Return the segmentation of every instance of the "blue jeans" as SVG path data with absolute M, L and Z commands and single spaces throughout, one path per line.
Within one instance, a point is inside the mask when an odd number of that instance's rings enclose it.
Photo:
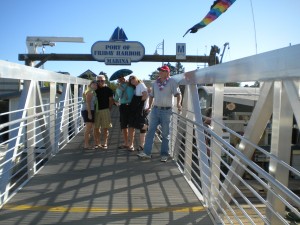
M 170 129 L 170 124 L 172 112 L 172 109 L 159 109 L 155 107 L 153 107 L 149 116 L 149 120 L 150 122 L 148 130 L 145 138 L 144 151 L 145 154 L 150 155 L 152 150 L 155 134 L 155 133 L 157 129 L 158 125 L 161 125 L 162 139 L 161 150 L 160 154 L 162 155 L 160 156 L 168 156 L 169 152 Z

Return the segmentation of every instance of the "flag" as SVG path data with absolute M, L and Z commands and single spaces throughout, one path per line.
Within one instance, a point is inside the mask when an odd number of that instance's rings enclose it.
M 209 12 L 208 13 L 202 20 L 202 21 L 190 28 L 183 36 L 184 37 L 188 32 L 193 33 L 195 33 L 200 29 L 206 26 L 210 23 L 214 21 L 216 19 L 230 7 L 236 0 L 216 0 L 211 7 Z

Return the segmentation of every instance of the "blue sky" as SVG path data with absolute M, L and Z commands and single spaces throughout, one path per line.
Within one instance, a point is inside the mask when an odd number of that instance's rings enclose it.
M 1 11 L 0 18 L 1 31 L 0 42 L 0 59 L 21 64 L 25 63 L 18 60 L 18 54 L 27 53 L 25 41 L 27 36 L 81 37 L 83 37 L 85 43 L 58 43 L 53 47 L 45 47 L 45 53 L 55 53 L 90 54 L 92 45 L 98 41 L 108 41 L 116 27 L 122 27 L 130 41 L 139 41 L 144 45 L 146 54 L 153 54 L 158 44 L 164 40 L 165 55 L 176 55 L 176 43 L 186 43 L 187 55 L 202 55 L 209 54 L 211 45 L 217 45 L 223 50 L 224 43 L 229 42 L 230 49 L 226 49 L 224 54 L 223 63 L 256 54 L 256 42 L 257 44 L 257 54 L 292 45 L 300 44 L 300 0 L 252 0 L 256 32 L 256 41 L 250 0 L 238 0 L 223 14 L 216 20 L 194 34 L 187 34 L 183 39 L 183 34 L 191 27 L 200 21 L 208 12 L 213 0 L 191 0 L 187 1 L 177 0 L 158 0 L 146 1 L 128 0 L 124 1 L 118 0 L 54 0 L 50 1 L 32 0 L 0 0 Z M 44 67 L 49 70 L 70 72 L 72 76 L 77 76 L 89 69 L 97 74 L 101 71 L 107 72 L 108 78 L 115 71 L 122 68 L 128 68 L 134 71 L 134 74 L 143 79 L 148 79 L 148 75 L 152 73 L 161 63 L 140 62 L 134 63 L 130 66 L 108 66 L 101 62 L 92 62 L 50 61 L 45 63 Z M 205 65 L 198 63 L 182 63 L 187 72 L 198 67 L 202 68 Z M 157 53 L 161 54 L 163 50 L 159 49 Z M 40 47 L 37 52 L 43 53 Z

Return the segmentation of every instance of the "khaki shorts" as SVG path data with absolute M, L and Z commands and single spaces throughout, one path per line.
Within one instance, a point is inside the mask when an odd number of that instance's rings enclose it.
M 110 111 L 109 109 L 102 109 L 104 110 L 100 110 L 96 111 L 95 116 L 95 125 L 94 123 L 95 128 L 110 128 L 112 127 Z

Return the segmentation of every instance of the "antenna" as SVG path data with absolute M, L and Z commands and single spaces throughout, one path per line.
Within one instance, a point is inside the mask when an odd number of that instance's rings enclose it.
M 252 13 L 253 24 L 254 30 L 255 45 L 255 49 L 257 55 L 257 45 L 256 30 L 255 21 L 253 7 L 252 0 L 250 0 Z

